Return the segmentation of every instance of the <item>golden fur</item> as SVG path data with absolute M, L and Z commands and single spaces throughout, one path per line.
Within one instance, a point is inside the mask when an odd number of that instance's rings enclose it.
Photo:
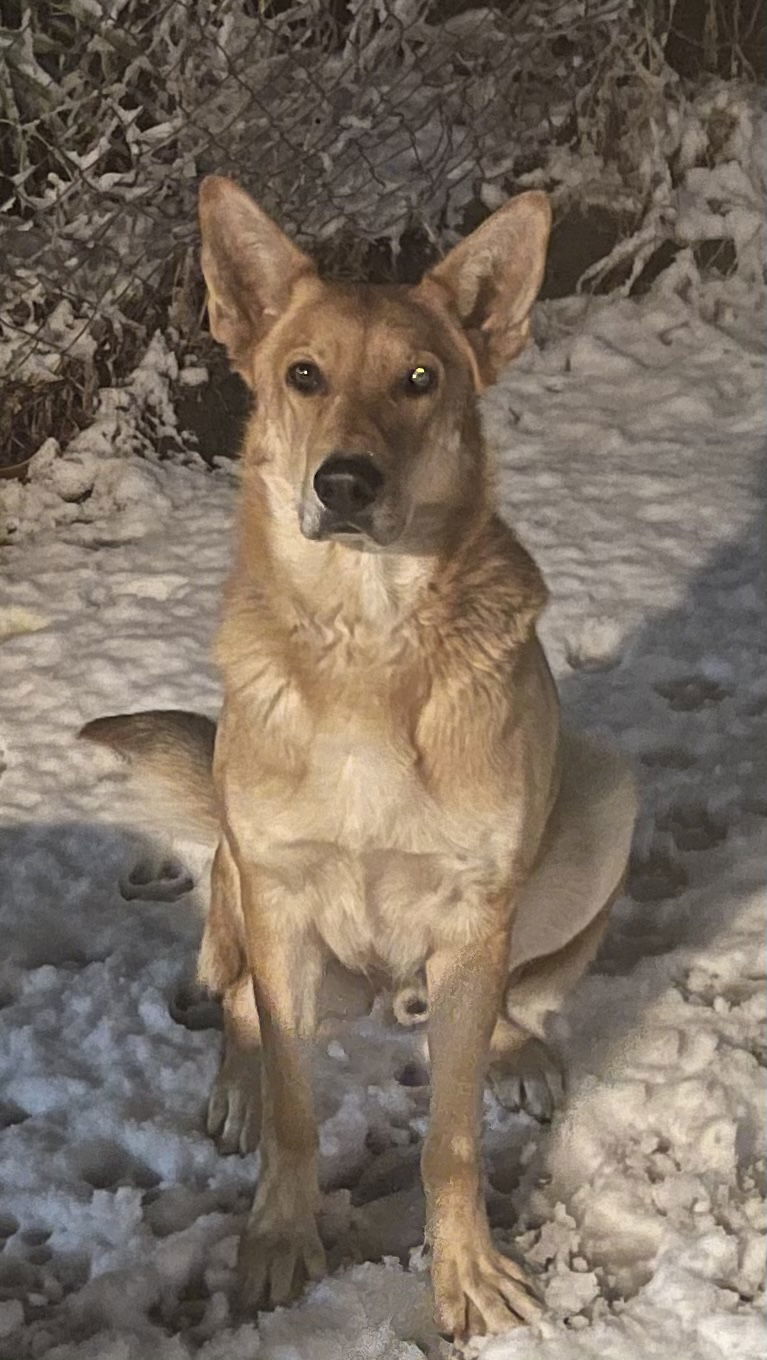
M 200 960 L 201 978 L 224 997 L 226 1048 L 209 1109 L 209 1127 L 228 1147 L 253 1145 L 261 1128 L 262 1175 L 240 1256 L 244 1298 L 255 1307 L 284 1302 L 324 1267 L 317 1216 L 316 1135 L 303 1045 L 315 1026 L 327 960 L 427 997 L 433 1097 L 423 1163 L 437 1318 L 450 1335 L 499 1331 L 540 1311 L 528 1277 L 493 1247 L 480 1192 L 479 1099 L 488 1053 L 501 1071 L 543 1052 L 529 1037 L 594 955 L 625 866 L 634 814 L 633 782 L 620 759 L 560 732 L 556 691 L 535 631 L 547 593 L 534 561 L 494 511 L 491 467 L 480 429 L 475 396 L 526 343 L 531 309 L 542 277 L 550 219 L 546 196 L 531 192 L 511 201 L 459 246 L 415 289 L 330 284 L 236 184 L 215 178 L 202 185 L 201 218 L 211 326 L 257 397 L 245 441 L 237 547 L 216 650 L 225 690 L 210 779 L 211 728 L 183 715 L 135 715 L 96 721 L 84 733 L 129 754 L 196 807 L 199 821 L 218 836 L 211 903 Z M 339 451 L 376 465 L 382 486 L 364 526 L 328 525 L 315 477 Z M 294 387 L 295 365 L 311 368 L 312 391 Z M 427 369 L 429 390 L 413 391 L 412 375 Z

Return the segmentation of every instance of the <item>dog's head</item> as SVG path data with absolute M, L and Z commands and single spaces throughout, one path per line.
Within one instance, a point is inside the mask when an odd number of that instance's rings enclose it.
M 322 281 L 313 264 L 234 181 L 211 176 L 201 189 L 202 256 L 212 334 L 226 346 L 232 363 L 257 395 L 251 446 L 281 489 L 307 539 L 337 539 L 360 547 L 424 548 L 446 518 L 470 506 L 484 490 L 484 457 L 478 432 L 475 397 L 524 346 L 529 335 L 530 313 L 542 280 L 551 213 L 545 194 L 531 191 L 511 200 L 454 249 L 415 288 L 350 285 Z

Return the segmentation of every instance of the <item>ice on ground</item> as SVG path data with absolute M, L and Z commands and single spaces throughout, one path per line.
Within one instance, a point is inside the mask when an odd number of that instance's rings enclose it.
M 235 478 L 179 455 L 167 393 L 174 362 L 159 338 L 127 391 L 105 395 L 98 422 L 65 453 L 43 448 L 27 485 L 4 488 L 7 516 L 0 615 L 0 843 L 4 956 L 0 976 L 0 1360 L 412 1360 L 450 1353 L 434 1332 L 423 1254 L 418 1158 L 429 1101 L 417 1034 L 392 1027 L 383 1008 L 321 1039 L 315 1064 L 330 1275 L 291 1308 L 246 1321 L 232 1309 L 233 1256 L 258 1169 L 258 1157 L 221 1157 L 204 1134 L 203 1106 L 218 1054 L 217 1015 L 190 984 L 206 891 L 206 856 L 183 841 L 171 848 L 127 824 L 120 776 L 109 756 L 74 741 L 79 724 L 103 712 L 169 705 L 215 713 L 220 695 L 209 652 L 229 550 Z M 540 561 L 553 595 L 542 629 L 570 719 L 618 740 L 636 759 L 644 796 L 629 880 L 601 955 L 556 1028 L 570 1075 L 567 1104 L 548 1129 L 485 1098 L 489 1206 L 497 1239 L 539 1269 L 548 1307 L 545 1323 L 473 1346 L 487 1360 L 733 1360 L 763 1355 L 765 1000 L 762 944 L 767 809 L 765 588 L 760 540 L 765 470 L 764 372 L 758 324 L 746 307 L 716 325 L 715 312 L 659 292 L 642 301 L 565 302 L 542 309 L 542 346 L 526 355 L 486 400 L 487 429 L 498 450 L 504 508 Z

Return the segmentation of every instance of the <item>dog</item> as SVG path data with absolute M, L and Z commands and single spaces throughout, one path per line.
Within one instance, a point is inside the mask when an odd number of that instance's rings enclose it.
M 261 1146 L 261 1175 L 238 1257 L 243 1299 L 251 1309 L 285 1304 L 325 1268 L 318 1228 L 317 1142 L 306 1054 L 329 961 L 392 986 L 426 988 L 432 1110 L 422 1160 L 436 1317 L 440 1331 L 455 1338 L 498 1332 L 539 1317 L 541 1307 L 532 1278 L 493 1245 L 481 1190 L 481 1091 L 488 1066 L 543 1093 L 557 1085 L 542 1039 L 544 1022 L 594 957 L 624 875 L 635 816 L 634 780 L 623 758 L 561 728 L 557 692 L 535 629 L 548 592 L 532 558 L 495 511 L 491 460 L 481 430 L 476 397 L 528 343 L 533 307 L 543 276 L 551 217 L 546 194 L 529 191 L 509 200 L 412 287 L 329 282 L 238 184 L 212 176 L 200 188 L 202 258 L 211 330 L 255 396 L 245 437 L 237 543 L 216 648 L 225 694 L 219 722 L 175 711 L 111 716 L 88 723 L 81 735 L 115 749 L 217 844 L 198 975 L 222 999 L 226 1031 L 220 1069 L 210 1100 L 207 1126 L 228 1148 Z

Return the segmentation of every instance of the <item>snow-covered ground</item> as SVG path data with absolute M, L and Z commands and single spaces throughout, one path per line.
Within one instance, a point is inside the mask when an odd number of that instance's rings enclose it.
M 3 950 L 0 996 L 0 1360 L 184 1360 L 413 1360 L 451 1353 L 434 1331 L 423 1260 L 418 1158 L 428 1096 L 416 1041 L 378 1012 L 319 1040 L 316 1068 L 331 1275 L 289 1309 L 246 1321 L 231 1312 L 233 1251 L 258 1170 L 258 1158 L 220 1157 L 203 1132 L 204 1099 L 217 1062 L 216 1015 L 190 985 L 206 890 L 205 856 L 187 843 L 161 850 L 126 825 L 121 778 L 108 756 L 73 739 L 83 719 L 126 708 L 180 706 L 215 712 L 218 692 L 208 653 L 227 556 L 236 477 L 186 458 L 156 459 L 142 427 L 174 437 L 167 385 L 175 363 L 158 339 L 127 392 L 105 395 L 99 421 L 61 458 L 44 448 L 26 487 L 4 485 L 8 532 L 0 613 L 0 847 Z M 765 420 L 761 322 L 747 305 L 703 306 L 660 291 L 638 304 L 614 299 L 543 307 L 540 348 L 527 354 L 486 401 L 488 430 L 499 451 L 503 505 L 544 568 L 553 596 L 543 630 L 569 715 L 610 735 L 635 756 L 644 793 L 631 878 L 602 953 L 559 1028 L 568 1055 L 569 1095 L 551 1128 L 486 1100 L 489 1201 L 497 1234 L 541 1269 L 549 1308 L 546 1322 L 478 1345 L 484 1360 L 757 1360 L 766 1345 L 760 1305 L 764 1238 L 764 887 L 767 844 L 767 638 L 761 537 L 765 472 Z

